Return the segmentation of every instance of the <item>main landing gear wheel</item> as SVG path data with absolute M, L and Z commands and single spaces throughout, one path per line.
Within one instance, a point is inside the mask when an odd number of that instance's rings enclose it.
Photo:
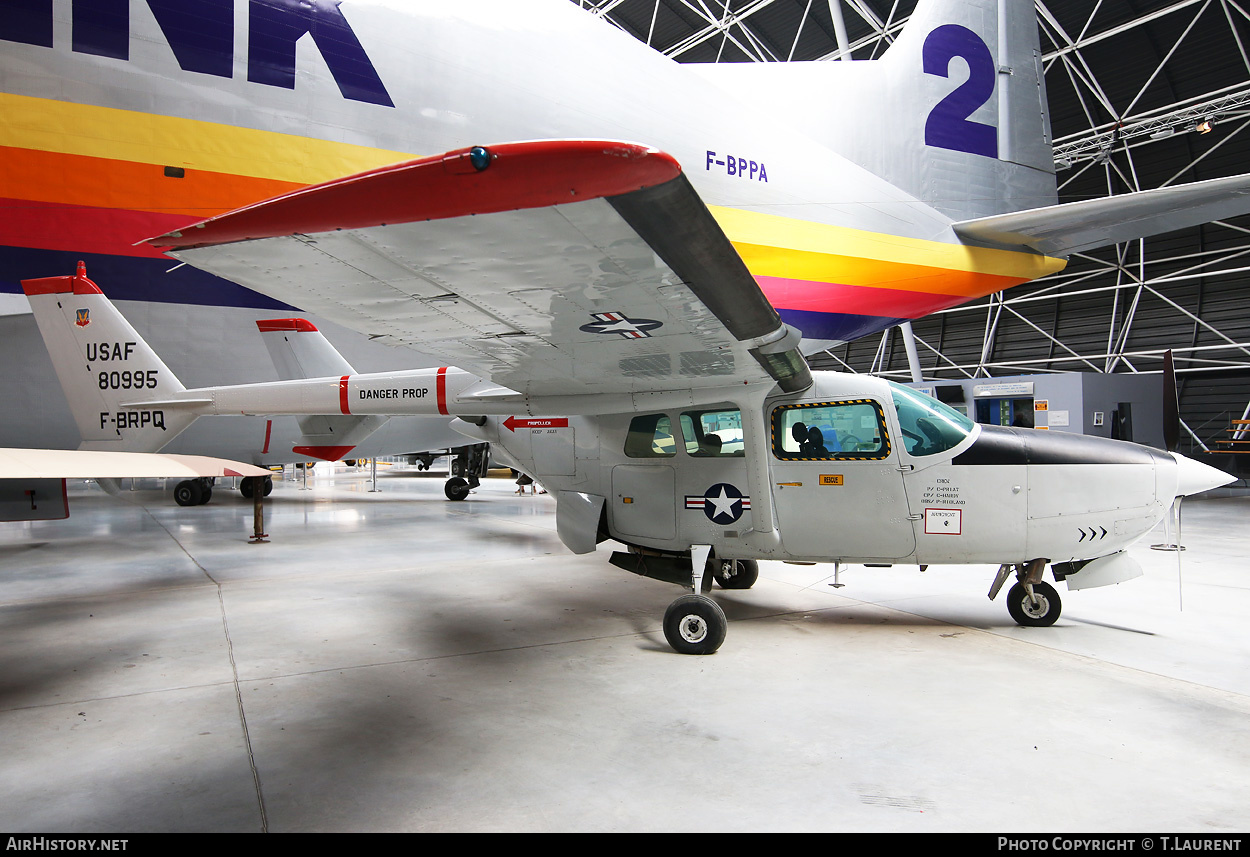
M 707 596 L 691 594 L 676 599 L 666 610 L 663 626 L 666 639 L 674 650 L 683 654 L 711 654 L 716 652 L 725 639 L 727 628 L 727 620 L 719 605 Z
M 1055 588 L 1043 581 L 1032 585 L 1035 598 L 1031 598 L 1024 585 L 1020 583 L 1013 584 L 1008 593 L 1007 600 L 1008 612 L 1017 624 L 1028 627 L 1047 627 L 1053 625 L 1059 617 L 1062 607 L 1060 598 Z
M 240 492 L 244 498 L 252 499 L 254 488 L 253 482 L 251 478 L 245 478 L 240 481 L 239 488 Z M 266 497 L 270 495 L 273 489 L 273 481 L 271 476 L 265 476 L 262 496 Z
M 449 500 L 456 501 L 461 501 L 466 499 L 470 492 L 471 488 L 469 481 L 459 476 L 455 476 L 447 480 L 444 487 L 445 495 Z
M 708 561 L 716 581 L 722 588 L 741 590 L 750 589 L 758 579 L 759 572 L 758 563 L 754 560 L 737 560 L 712 558 Z
M 177 484 L 174 490 L 174 498 L 176 503 L 181 506 L 193 506 L 203 504 L 211 495 L 211 489 L 207 489 L 199 479 L 182 481 Z

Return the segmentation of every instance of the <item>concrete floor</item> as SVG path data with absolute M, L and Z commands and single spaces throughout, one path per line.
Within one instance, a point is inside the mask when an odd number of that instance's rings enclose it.
M 1250 577 L 1245 572 L 1250 496 L 1233 492 L 1185 503 L 1182 611 L 1174 553 L 1134 549 L 1148 575 L 1124 585 L 1068 594 L 1056 627 L 1024 630 L 985 597 L 994 569 L 987 567 L 849 569 L 839 590 L 829 586 L 831 567 L 764 563 L 753 591 L 714 593 L 730 619 L 729 639 L 714 657 L 676 656 L 664 642 L 660 617 L 680 589 L 608 567 L 606 543 L 595 556 L 571 557 L 554 536 L 553 500 L 543 495 L 516 496 L 508 479 L 490 479 L 465 503 L 444 501 L 441 477 L 387 470 L 372 494 L 367 474 L 340 470 L 278 485 L 266 510 L 270 544 L 250 546 L 251 504 L 221 485 L 209 506 L 182 509 L 155 487 L 111 498 L 89 483 L 71 484 L 69 521 L 0 525 L 0 829 L 16 832 L 277 831 L 808 831 L 1235 832 L 1250 830 Z

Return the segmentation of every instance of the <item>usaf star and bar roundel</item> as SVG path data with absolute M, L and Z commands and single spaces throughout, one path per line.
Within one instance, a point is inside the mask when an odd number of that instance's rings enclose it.
M 593 321 L 578 328 L 583 332 L 601 334 L 617 334 L 626 339 L 646 338 L 650 336 L 650 331 L 661 327 L 663 323 L 657 320 L 645 319 L 633 319 L 620 312 L 592 313 Z
M 750 498 L 743 495 L 739 489 L 728 483 L 717 483 L 708 488 L 703 495 L 685 495 L 685 509 L 701 509 L 714 524 L 730 524 L 736 522 L 744 512 L 751 509 Z

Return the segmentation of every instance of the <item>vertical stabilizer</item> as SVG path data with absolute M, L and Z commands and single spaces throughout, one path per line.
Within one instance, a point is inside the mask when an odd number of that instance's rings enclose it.
M 1054 204 L 1056 197 L 1051 141 L 1035 9 L 1031 0 L 921 0 L 898 38 L 879 60 L 731 64 L 697 67 L 701 74 L 749 101 L 774 105 L 789 121 L 832 150 L 887 180 L 957 221 Z
M 356 373 L 354 368 L 311 322 L 300 317 L 256 321 L 280 380 L 298 380 L 321 377 L 346 377 Z M 302 434 L 292 451 L 304 456 L 326 460 L 337 460 L 347 457 L 355 447 L 364 441 L 388 420 L 384 416 L 310 415 L 297 418 Z
M 357 374 L 352 366 L 311 322 L 302 318 L 258 320 L 256 324 L 281 380 L 296 380 L 309 378 Z
M 27 280 L 22 284 L 82 438 L 81 448 L 141 452 L 157 452 L 194 421 L 195 416 L 159 407 L 122 408 L 125 402 L 165 399 L 185 388 L 85 272 L 85 266 L 80 261 L 76 275 Z

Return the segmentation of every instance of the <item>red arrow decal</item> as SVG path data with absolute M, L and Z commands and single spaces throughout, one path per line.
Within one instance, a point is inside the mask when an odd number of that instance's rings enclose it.
M 525 418 L 519 419 L 514 417 L 510 417 L 502 424 L 514 433 L 518 428 L 561 428 L 568 427 L 568 418 L 547 419 L 541 418 Z

